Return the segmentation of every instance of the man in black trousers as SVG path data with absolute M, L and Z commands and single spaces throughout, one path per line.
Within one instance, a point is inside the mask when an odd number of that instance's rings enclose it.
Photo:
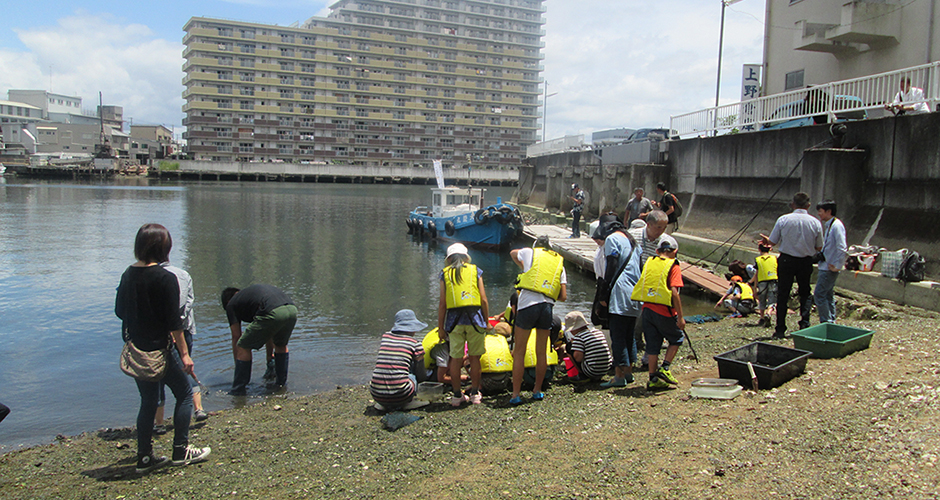
M 763 245 L 777 246 L 780 253 L 778 260 L 778 287 L 775 338 L 784 338 L 787 330 L 786 324 L 787 304 L 794 279 L 797 283 L 800 300 L 800 308 L 801 318 L 798 323 L 799 329 L 808 328 L 812 304 L 811 299 L 810 280 L 813 268 L 813 257 L 823 246 L 821 222 L 806 211 L 810 206 L 810 198 L 806 193 L 800 192 L 795 194 L 791 203 L 792 213 L 779 216 L 769 237 L 761 233 Z

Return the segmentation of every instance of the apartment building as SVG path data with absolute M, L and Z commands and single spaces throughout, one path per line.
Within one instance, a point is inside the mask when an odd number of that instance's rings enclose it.
M 763 95 L 770 95 L 814 85 L 866 76 L 934 62 L 940 57 L 940 41 L 936 34 L 940 12 L 936 0 L 922 1 L 898 0 L 766 0 Z M 914 82 L 915 86 L 923 86 L 928 82 Z
M 328 162 L 357 165 L 430 166 L 433 160 L 441 159 L 445 166 L 465 165 L 469 157 L 476 168 L 515 168 L 525 156 L 526 147 L 538 139 L 544 0 L 341 0 L 331 6 L 329 17 L 315 17 L 291 27 L 195 17 L 184 26 L 185 120 L 188 152 L 197 160 Z

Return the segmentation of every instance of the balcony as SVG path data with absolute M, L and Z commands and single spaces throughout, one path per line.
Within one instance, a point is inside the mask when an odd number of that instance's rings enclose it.
M 855 1 L 847 3 L 842 6 L 840 22 L 821 23 L 804 20 L 797 22 L 798 29 L 794 35 L 794 49 L 798 50 L 829 53 L 839 56 L 848 55 L 862 51 L 898 45 L 901 32 L 901 10 L 894 4 Z

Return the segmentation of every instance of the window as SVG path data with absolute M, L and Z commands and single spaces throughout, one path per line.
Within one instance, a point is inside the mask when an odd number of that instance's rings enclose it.
M 801 69 L 801 70 L 790 72 L 785 75 L 785 90 L 791 90 L 801 88 L 804 86 L 804 71 L 806 70 Z

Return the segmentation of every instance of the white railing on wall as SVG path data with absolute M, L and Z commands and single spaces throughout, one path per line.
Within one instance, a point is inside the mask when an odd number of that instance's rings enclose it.
M 735 131 L 744 132 L 760 130 L 765 127 L 784 121 L 816 117 L 818 121 L 825 117 L 828 122 L 844 118 L 862 118 L 868 115 L 868 111 L 883 109 L 885 105 L 893 102 L 903 79 L 910 78 L 912 86 L 923 89 L 924 99 L 932 111 L 937 110 L 936 106 L 940 100 L 940 62 L 928 64 L 864 77 L 818 85 L 807 88 L 673 116 L 669 120 L 675 135 L 683 138 L 714 135 Z

